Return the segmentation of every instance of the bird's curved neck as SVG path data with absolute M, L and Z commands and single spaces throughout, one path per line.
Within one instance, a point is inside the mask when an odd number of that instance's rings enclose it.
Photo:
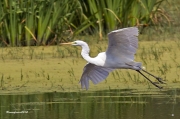
M 81 45 L 82 49 L 81 54 L 82 56 L 87 62 L 92 63 L 94 62 L 94 58 L 91 58 L 89 55 L 90 50 L 88 45 L 86 44 L 85 43 L 82 47 Z

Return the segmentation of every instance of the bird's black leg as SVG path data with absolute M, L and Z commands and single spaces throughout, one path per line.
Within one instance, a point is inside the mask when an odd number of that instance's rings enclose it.
M 162 89 L 162 87 L 157 85 L 157 84 L 153 82 L 148 78 L 141 72 L 139 70 L 135 70 L 142 75 L 144 77 L 152 84 L 160 89 Z M 147 72 L 146 71 L 146 73 L 147 73 Z
M 150 75 L 159 81 L 160 83 L 165 84 L 162 80 L 162 78 L 155 76 L 154 75 L 150 73 L 145 70 L 141 69 L 142 71 Z

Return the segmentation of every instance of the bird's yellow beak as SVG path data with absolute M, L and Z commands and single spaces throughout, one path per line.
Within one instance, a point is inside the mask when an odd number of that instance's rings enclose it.
M 75 43 L 73 42 L 70 42 L 66 43 L 59 43 L 62 45 L 71 45 Z

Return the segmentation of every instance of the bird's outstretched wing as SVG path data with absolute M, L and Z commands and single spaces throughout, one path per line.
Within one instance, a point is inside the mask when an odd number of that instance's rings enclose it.
M 109 72 L 113 71 L 113 70 L 112 68 L 108 68 L 94 65 L 95 64 L 88 63 L 84 68 L 83 73 L 80 80 L 81 86 L 83 88 L 85 87 L 87 90 L 89 87 L 89 80 L 90 80 L 95 84 L 99 83 L 100 82 L 106 78 L 109 74 Z
M 108 34 L 109 44 L 108 43 L 108 48 L 106 52 L 106 55 L 110 57 L 116 57 L 116 58 L 120 57 L 125 56 L 131 59 L 132 60 L 134 60 L 134 54 L 135 54 L 138 47 L 138 28 L 136 27 L 127 27 L 129 28 L 125 28 L 113 31 Z

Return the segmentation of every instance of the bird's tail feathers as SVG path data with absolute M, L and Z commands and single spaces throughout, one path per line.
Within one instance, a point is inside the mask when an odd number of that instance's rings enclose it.
M 145 67 L 143 67 L 141 62 L 136 62 L 132 61 L 132 62 L 125 63 L 125 64 L 133 67 L 133 69 L 139 70 L 143 68 Z
M 142 65 L 142 63 L 138 62 L 137 62 L 131 61 L 133 62 L 124 63 L 131 66 L 141 67 Z

